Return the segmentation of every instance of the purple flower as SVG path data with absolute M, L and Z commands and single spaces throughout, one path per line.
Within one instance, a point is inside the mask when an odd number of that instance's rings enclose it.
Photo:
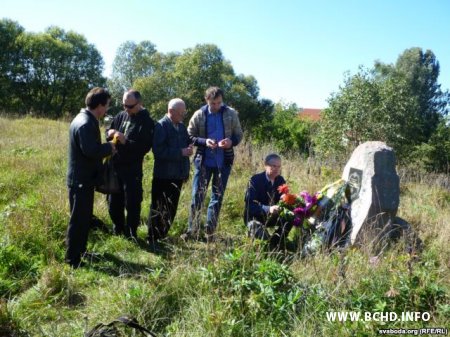
M 296 217 L 295 217 L 293 221 L 293 225 L 296 227 L 300 226 L 301 225 L 303 221 L 302 222 L 302 218 Z
M 298 216 L 302 217 L 306 216 L 307 210 L 306 208 L 298 207 L 293 210 L 293 211 L 296 216 Z
M 310 209 L 313 205 L 315 205 L 317 201 L 317 197 L 316 195 L 312 196 L 306 191 L 302 191 L 300 194 L 300 195 L 305 201 L 305 212 Z

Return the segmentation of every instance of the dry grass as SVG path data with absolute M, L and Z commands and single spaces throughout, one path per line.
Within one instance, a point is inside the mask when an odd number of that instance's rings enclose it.
M 248 240 L 242 218 L 244 192 L 250 175 L 263 170 L 263 159 L 269 152 L 276 152 L 272 145 L 255 146 L 246 141 L 237 148 L 236 159 L 227 189 L 219 226 L 219 241 L 213 244 L 181 242 L 178 237 L 186 228 L 191 194 L 191 180 L 183 188 L 176 220 L 170 232 L 170 237 L 159 252 L 150 251 L 142 242 L 137 244 L 100 232 L 91 233 L 88 249 L 99 253 L 99 260 L 80 270 L 72 271 L 63 263 L 64 239 L 68 218 L 68 205 L 65 178 L 67 158 L 68 123 L 30 118 L 13 120 L 0 117 L 0 255 L 3 259 L 0 271 L 0 290 L 4 284 L 9 287 L 8 298 L 0 303 L 0 323 L 18 332 L 23 329 L 33 336 L 79 336 L 97 323 L 110 321 L 122 314 L 131 314 L 150 329 L 167 336 L 305 336 L 371 335 L 379 325 L 375 323 L 342 324 L 327 322 L 323 312 L 330 310 L 398 310 L 430 310 L 434 316 L 429 326 L 447 326 L 450 321 L 449 293 L 450 283 L 450 190 L 433 185 L 402 181 L 399 215 L 411 224 L 424 243 L 424 250 L 418 258 L 405 253 L 402 241 L 388 249 L 375 260 L 366 250 L 351 249 L 339 254 L 323 255 L 302 259 L 294 251 L 282 256 L 269 256 L 263 246 Z M 248 293 L 245 284 L 256 281 L 269 292 L 277 286 L 264 279 L 255 280 L 260 264 L 268 261 L 287 264 L 294 281 L 285 287 L 304 291 L 298 308 L 273 321 L 267 318 L 279 309 L 267 311 L 261 320 L 250 319 L 250 314 L 258 313 L 258 302 L 265 293 Z M 283 174 L 293 190 L 314 192 L 340 177 L 343 167 L 307 160 L 294 154 L 283 156 Z M 144 168 L 144 198 L 141 218 L 146 222 L 150 200 L 152 155 L 147 155 Z M 95 203 L 95 213 L 111 227 L 104 197 L 98 194 Z M 220 275 L 226 256 L 232 256 L 236 261 L 236 270 Z M 235 303 L 253 306 L 253 313 L 237 311 Z M 232 273 L 242 273 L 242 282 L 237 282 Z M 228 287 L 215 288 L 213 283 L 224 282 Z M 147 232 L 144 226 L 138 230 L 142 239 Z M 226 278 L 212 281 L 210 273 Z M 423 321 L 409 326 L 423 326 Z M 393 298 L 385 295 L 392 289 Z M 233 294 L 232 286 L 241 291 Z

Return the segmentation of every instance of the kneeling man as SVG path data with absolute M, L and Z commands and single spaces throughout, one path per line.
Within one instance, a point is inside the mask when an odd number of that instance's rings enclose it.
M 250 237 L 265 240 L 270 239 L 270 246 L 273 248 L 279 247 L 284 241 L 292 227 L 291 223 L 282 221 L 278 215 L 279 206 L 277 205 L 282 194 L 278 191 L 278 187 L 286 183 L 284 178 L 280 175 L 281 171 L 281 159 L 279 155 L 275 154 L 270 154 L 264 159 L 265 171 L 251 177 L 247 189 L 245 196 L 245 204 L 244 221 L 248 228 Z M 271 237 L 265 228 L 278 226 Z

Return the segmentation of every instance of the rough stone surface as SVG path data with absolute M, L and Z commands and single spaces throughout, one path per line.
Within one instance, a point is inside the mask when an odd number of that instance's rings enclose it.
M 361 242 L 369 243 L 373 242 L 389 229 L 393 222 L 396 215 L 399 204 L 399 177 L 397 174 L 395 166 L 396 162 L 394 150 L 384 143 L 375 141 L 363 143 L 357 147 L 345 167 L 343 173 L 342 178 L 351 183 L 352 200 L 351 209 L 352 224 L 351 243 L 353 244 Z

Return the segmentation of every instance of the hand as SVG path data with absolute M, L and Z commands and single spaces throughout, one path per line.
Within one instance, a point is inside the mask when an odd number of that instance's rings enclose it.
M 124 134 L 118 131 L 115 131 L 114 136 L 121 144 L 125 144 L 126 142 L 126 138 Z
M 270 206 L 269 211 L 270 214 L 274 214 L 278 213 L 279 209 L 279 206 L 277 205 L 272 205 L 274 206 Z
M 219 148 L 227 149 L 231 148 L 232 144 L 232 141 L 228 138 L 226 138 L 222 140 L 218 143 Z
M 217 142 L 215 140 L 211 139 L 208 138 L 206 141 L 206 146 L 212 149 L 218 148 L 217 147 Z
M 113 136 L 116 131 L 115 129 L 109 129 L 107 132 L 107 138 L 113 137 Z
M 194 146 L 190 145 L 187 147 L 182 149 L 182 155 L 188 157 L 192 155 L 193 153 L 193 147 Z

